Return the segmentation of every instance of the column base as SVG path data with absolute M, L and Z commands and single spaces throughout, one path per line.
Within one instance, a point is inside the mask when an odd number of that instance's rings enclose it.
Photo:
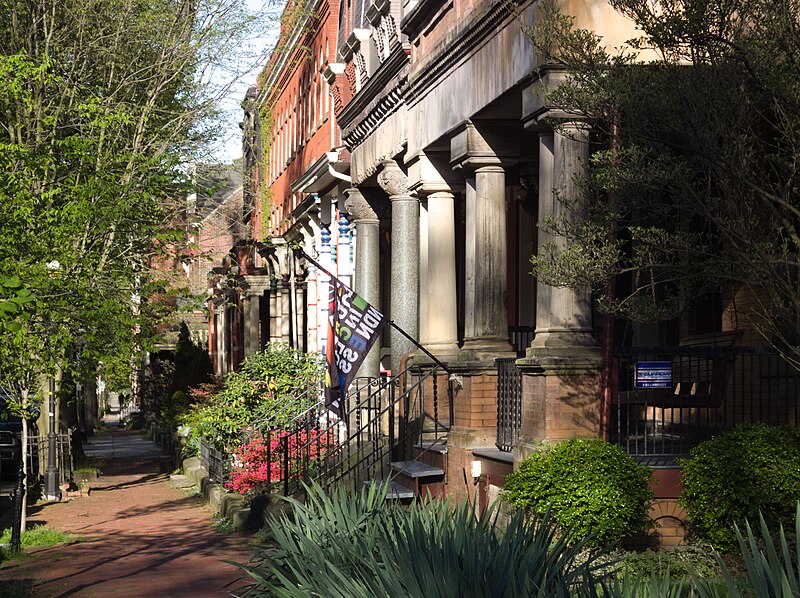
M 423 342 L 422 344 L 426 350 L 433 354 L 436 358 L 445 363 L 457 361 L 460 354 L 460 350 L 456 342 L 443 343 Z M 427 363 L 431 361 L 430 357 L 420 350 L 416 350 L 415 363 Z
M 510 357 L 515 357 L 516 353 L 507 338 L 481 338 L 477 339 L 466 339 L 461 349 L 459 355 L 459 361 L 474 362 L 493 362 L 495 358 Z

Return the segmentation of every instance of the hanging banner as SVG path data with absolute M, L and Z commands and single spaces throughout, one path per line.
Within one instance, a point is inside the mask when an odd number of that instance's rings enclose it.
M 384 315 L 336 278 L 332 276 L 329 286 L 328 336 L 326 349 L 325 402 L 327 408 L 335 412 L 342 418 L 345 414 L 344 398 L 348 387 L 375 341 L 380 337 L 381 332 L 387 321 Z

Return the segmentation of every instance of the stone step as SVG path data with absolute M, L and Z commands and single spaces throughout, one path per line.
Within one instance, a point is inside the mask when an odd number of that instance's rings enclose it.
M 412 479 L 416 479 L 425 477 L 444 476 L 444 470 L 418 461 L 401 461 L 391 463 L 392 469 L 400 474 Z
M 415 497 L 415 491 L 392 480 L 391 479 L 388 483 L 387 499 L 393 500 L 412 499 Z M 374 483 L 378 483 L 380 481 L 366 480 L 362 483 L 366 486 Z
M 196 484 L 193 479 L 187 476 L 179 474 L 170 475 L 170 482 L 173 488 L 183 489 L 192 487 Z
M 420 451 L 426 452 L 430 452 L 442 454 L 447 454 L 447 446 L 446 439 L 440 439 L 438 440 L 421 442 L 414 445 L 414 448 Z

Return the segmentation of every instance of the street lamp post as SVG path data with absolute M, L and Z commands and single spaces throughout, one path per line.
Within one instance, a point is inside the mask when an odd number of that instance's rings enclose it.
M 48 500 L 60 500 L 59 479 L 59 471 L 57 463 L 57 437 L 55 427 L 55 380 L 52 376 L 49 381 L 49 419 L 48 442 L 48 462 L 45 474 L 45 495 Z

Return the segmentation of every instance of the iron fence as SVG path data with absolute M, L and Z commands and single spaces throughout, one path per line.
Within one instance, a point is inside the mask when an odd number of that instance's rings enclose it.
M 655 465 L 670 465 L 676 457 L 686 455 L 693 446 L 715 434 L 740 424 L 757 422 L 797 427 L 800 422 L 800 371 L 777 352 L 756 348 L 687 347 L 679 348 L 634 349 L 617 353 L 612 362 L 612 438 L 629 453 Z M 660 383 L 666 388 L 644 388 L 654 383 L 647 378 L 660 367 L 670 371 L 669 383 Z
M 215 483 L 220 484 L 224 484 L 227 480 L 230 464 L 230 460 L 229 456 L 206 441 L 205 439 L 201 438 L 200 445 L 200 455 L 201 465 L 208 473 L 210 479 Z
M 72 448 L 72 437 L 70 433 L 61 433 L 56 435 L 56 463 L 59 473 L 59 485 L 62 484 L 72 482 L 74 478 L 74 460 Z M 36 457 L 38 461 L 38 471 L 34 466 L 31 471 L 45 472 L 48 464 L 49 444 L 50 440 L 46 434 L 29 438 L 28 445 L 31 457 Z
M 522 376 L 520 370 L 516 367 L 516 358 L 499 358 L 495 360 L 497 367 L 497 432 L 496 445 L 500 451 L 510 452 L 520 435 L 522 418 Z
M 529 347 L 533 339 L 535 332 L 535 327 L 531 326 L 509 326 L 509 338 L 512 346 L 518 357 L 523 357 L 527 348 Z

